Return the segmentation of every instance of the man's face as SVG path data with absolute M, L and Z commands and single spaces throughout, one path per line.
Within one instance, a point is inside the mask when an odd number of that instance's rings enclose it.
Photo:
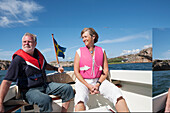
M 31 36 L 27 35 L 28 36 L 24 36 L 22 40 L 22 49 L 26 52 L 30 54 L 33 54 L 34 50 L 36 46 L 37 42 L 35 42 Z

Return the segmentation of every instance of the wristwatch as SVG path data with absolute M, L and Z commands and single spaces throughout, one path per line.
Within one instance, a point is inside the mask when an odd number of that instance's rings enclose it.
M 101 82 L 99 81 L 96 82 L 99 83 L 101 86 Z

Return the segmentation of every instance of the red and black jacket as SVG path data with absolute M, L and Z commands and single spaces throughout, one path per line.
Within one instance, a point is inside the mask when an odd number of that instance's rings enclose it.
M 19 88 L 24 89 L 40 86 L 42 86 L 46 81 L 45 66 L 46 62 L 44 57 L 38 49 L 36 49 L 34 50 L 34 54 L 37 54 L 37 58 L 34 57 L 30 55 L 21 49 L 20 49 L 14 53 L 12 57 L 13 60 L 16 56 L 22 57 L 21 58 L 25 61 L 22 65 L 23 68 L 22 69 L 23 76 L 18 76 L 17 85 L 18 83 Z

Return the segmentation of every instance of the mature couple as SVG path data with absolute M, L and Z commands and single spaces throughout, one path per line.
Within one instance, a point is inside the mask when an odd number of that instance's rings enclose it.
M 128 108 L 125 101 L 119 88 L 118 88 L 113 84 L 106 80 L 108 73 L 108 68 L 107 57 L 104 49 L 100 47 L 94 45 L 98 40 L 98 35 L 93 28 L 84 28 L 81 33 L 81 37 L 86 47 L 82 47 L 77 50 L 74 61 L 74 71 L 77 78 L 75 86 L 76 93 L 75 95 L 72 88 L 69 84 L 49 82 L 51 83 L 46 82 L 46 75 L 45 70 L 54 70 L 60 72 L 64 69 L 60 67 L 58 68 L 53 66 L 47 63 L 44 57 L 39 50 L 35 48 L 37 44 L 37 40 L 35 35 L 30 33 L 26 33 L 22 38 L 22 49 L 20 49 L 13 54 L 12 59 L 13 59 L 5 77 L 1 84 L 0 91 L 0 112 L 4 112 L 4 108 L 3 103 L 5 97 L 12 82 L 16 82 L 21 92 L 22 97 L 30 104 L 36 104 L 40 107 L 40 112 L 52 112 L 52 100 L 49 96 L 49 94 L 61 96 L 62 102 L 62 112 L 66 112 L 69 106 L 70 100 L 75 97 L 75 111 L 80 111 L 85 110 L 85 106 L 88 100 L 89 93 L 92 94 L 97 94 L 99 93 L 103 95 L 113 103 L 115 107 L 118 112 L 128 112 Z

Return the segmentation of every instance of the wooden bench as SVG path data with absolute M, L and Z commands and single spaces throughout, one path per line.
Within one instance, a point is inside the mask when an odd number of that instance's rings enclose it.
M 29 105 L 25 100 L 21 98 L 20 92 L 18 88 L 18 86 L 14 87 L 16 88 L 16 94 L 15 98 L 9 100 L 4 103 L 4 105 Z M 56 100 L 61 99 L 61 97 L 57 95 L 48 95 L 53 99 L 51 100 Z M 73 89 L 75 94 L 74 84 L 71 84 L 71 85 Z

